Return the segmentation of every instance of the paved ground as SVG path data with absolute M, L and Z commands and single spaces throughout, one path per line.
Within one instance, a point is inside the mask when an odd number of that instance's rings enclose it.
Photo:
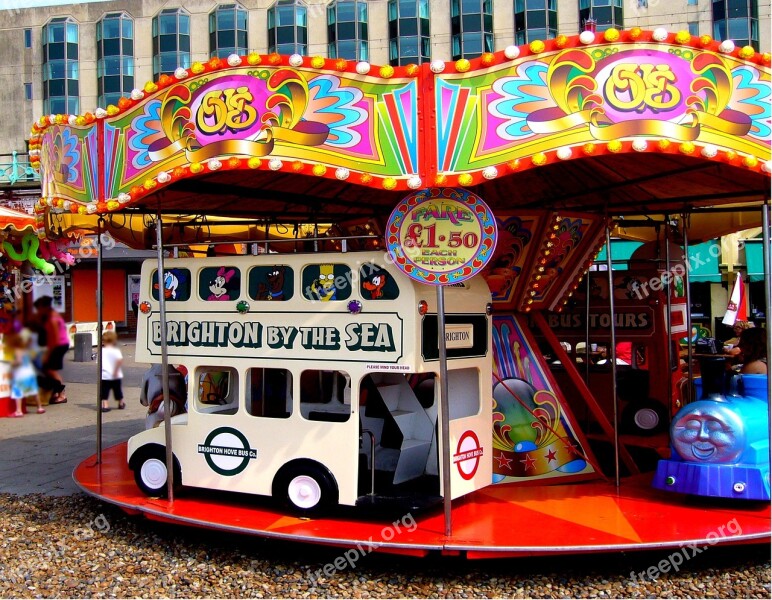
M 66 383 L 67 403 L 47 406 L 45 414 L 37 415 L 33 409 L 21 419 L 0 418 L 0 493 L 24 494 L 37 493 L 52 495 L 69 495 L 79 491 L 72 479 L 72 472 L 76 464 L 96 452 L 97 406 L 97 379 L 96 360 L 76 363 L 70 350 L 62 373 Z M 124 392 L 127 406 L 125 410 L 116 410 L 117 404 L 111 400 L 113 411 L 101 413 L 103 421 L 103 447 L 109 447 L 144 429 L 145 408 L 139 402 L 139 385 L 147 365 L 134 363 L 134 342 L 130 340 L 119 340 L 119 345 L 124 355 Z

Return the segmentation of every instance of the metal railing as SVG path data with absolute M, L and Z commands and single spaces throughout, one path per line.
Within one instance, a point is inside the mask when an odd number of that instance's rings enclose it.
M 10 154 L 0 154 L 0 186 L 5 185 L 15 185 L 19 183 L 33 183 L 40 182 L 40 175 L 30 165 L 29 154 L 14 151 Z

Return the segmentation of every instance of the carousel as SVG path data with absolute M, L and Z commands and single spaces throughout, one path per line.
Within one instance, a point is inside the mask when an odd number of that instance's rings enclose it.
M 462 60 L 396 67 L 297 55 L 237 55 L 182 67 L 94 114 L 45 116 L 33 125 L 30 147 L 42 177 L 42 197 L 36 213 L 36 233 L 49 241 L 74 230 L 108 233 L 134 247 L 158 249 L 158 260 L 144 271 L 138 342 L 149 364 L 160 365 L 163 418 L 155 429 L 109 449 L 101 446 L 101 413 L 97 410 L 97 452 L 76 466 L 73 477 L 84 492 L 149 519 L 304 542 L 421 556 L 433 553 L 480 558 L 770 542 L 768 377 L 730 398 L 698 399 L 693 390 L 693 347 L 687 343 L 682 368 L 677 341 L 690 333 L 688 245 L 743 227 L 763 227 L 767 320 L 770 313 L 770 54 L 682 32 L 636 29 L 566 36 Z M 422 356 L 369 359 L 362 382 L 386 370 L 410 370 L 421 377 L 395 375 L 418 391 L 430 369 L 437 384 L 422 409 L 433 419 L 426 445 L 436 453 L 419 476 L 436 479 L 432 493 L 445 507 L 409 504 L 411 512 L 375 509 L 376 502 L 343 501 L 350 491 L 333 469 L 306 470 L 291 480 L 299 498 L 291 511 L 242 477 L 286 456 L 309 463 L 318 459 L 303 428 L 285 450 L 265 451 L 235 423 L 253 416 L 235 399 L 230 425 L 203 426 L 196 395 L 216 384 L 188 371 L 187 407 L 175 416 L 168 368 L 201 351 L 180 349 L 186 309 L 176 303 L 188 272 L 191 304 L 197 292 L 195 266 L 202 259 L 223 288 L 241 271 L 242 286 L 217 305 L 222 323 L 276 318 L 276 302 L 263 309 L 248 264 L 285 265 L 305 274 L 298 252 L 335 264 L 362 251 L 384 258 L 378 268 L 400 283 L 401 308 L 366 335 L 364 325 L 382 291 L 370 280 L 344 302 L 302 313 L 307 322 L 327 321 L 327 344 L 336 343 L 334 326 L 387 347 L 399 321 L 408 332 L 416 280 L 428 289 L 421 319 L 434 318 Z M 453 314 L 454 288 L 482 278 L 491 292 L 489 308 L 465 308 L 484 331 L 469 347 L 490 361 L 478 368 L 493 408 L 488 430 L 453 429 L 457 360 L 464 356 L 465 323 L 458 313 L 444 316 L 443 289 Z M 383 479 L 374 455 L 406 410 L 386 409 L 383 434 L 372 434 L 362 398 L 366 385 L 345 380 L 353 390 L 351 414 L 370 435 L 361 434 L 349 467 L 372 501 Z M 707 420 L 718 423 L 733 449 L 712 458 L 702 471 L 668 435 Z M 608 251 L 606 271 L 587 276 L 596 255 L 616 234 L 653 242 L 635 282 L 624 281 Z M 627 412 L 639 430 L 627 430 L 619 393 L 625 380 L 665 385 L 658 410 L 645 403 Z M 318 346 L 288 343 L 278 352 L 250 356 L 267 372 L 269 358 L 286 364 L 323 359 Z M 606 380 L 594 382 L 588 368 L 599 340 L 606 349 Z M 641 459 L 643 446 L 674 466 L 654 488 L 655 465 Z M 329 485 L 344 506 L 305 512 Z M 621 374 L 621 338 L 632 343 L 632 374 Z M 140 436 L 162 450 L 138 460 Z M 203 431 L 190 450 L 183 448 L 195 421 Z M 404 430 L 400 458 L 412 453 Z M 642 302 L 628 292 L 651 287 Z M 565 344 L 580 329 L 584 343 Z M 208 258 L 188 260 L 203 248 Z

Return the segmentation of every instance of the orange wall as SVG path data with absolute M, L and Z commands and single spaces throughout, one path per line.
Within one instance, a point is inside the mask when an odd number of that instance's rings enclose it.
M 97 322 L 96 290 L 97 276 L 96 270 L 72 270 L 73 321 L 82 322 Z M 104 269 L 103 274 L 103 320 L 110 320 L 121 322 L 126 320 L 127 303 L 126 274 L 125 270 L 114 270 Z

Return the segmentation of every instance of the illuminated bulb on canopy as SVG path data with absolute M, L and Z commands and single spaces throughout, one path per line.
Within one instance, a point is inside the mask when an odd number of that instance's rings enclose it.
M 71 126 L 75 126 L 77 121 L 77 116 L 75 115 L 70 115 L 68 118 L 68 124 Z
M 130 96 L 132 100 L 136 101 L 140 100 L 144 97 L 144 93 L 142 90 L 138 89 L 134 88 L 136 89 L 133 89 Z
M 556 153 L 557 157 L 561 160 L 567 160 L 571 158 L 572 154 L 572 149 L 569 147 L 560 147 Z
M 652 37 L 653 41 L 662 42 L 666 40 L 668 36 L 668 31 L 664 28 L 658 28 L 653 31 Z
M 229 66 L 233 67 L 241 65 L 242 61 L 241 57 L 237 54 L 232 54 L 227 57 L 227 62 Z
M 289 62 L 290 66 L 294 67 L 298 67 L 302 66 L 303 62 L 303 57 L 299 54 L 292 54 L 289 59 Z
M 513 45 L 505 47 L 504 54 L 506 58 L 512 60 L 518 57 L 520 53 L 520 47 Z
M 482 174 L 484 178 L 489 180 L 498 177 L 498 169 L 494 166 L 490 166 L 483 169 Z
M 431 62 L 430 66 L 430 70 L 434 73 L 438 74 L 443 72 L 445 68 L 445 64 L 443 61 L 439 60 L 435 60 Z
M 347 180 L 350 175 L 350 171 L 346 168 L 341 167 L 337 169 L 336 168 L 335 174 L 336 178 L 340 180 Z
M 595 33 L 591 31 L 583 31 L 579 37 L 579 41 L 583 44 L 587 45 L 593 43 L 595 40 Z
M 718 48 L 719 52 L 726 53 L 732 53 L 735 49 L 735 43 L 730 39 L 722 41 Z
M 707 145 L 702 148 L 701 153 L 703 157 L 709 158 L 713 158 L 717 155 L 718 151 L 717 147 L 713 145 Z
M 283 164 L 281 160 L 277 158 L 272 158 L 269 162 L 268 166 L 270 170 L 276 171 L 282 168 Z
M 419 189 L 422 185 L 422 180 L 419 176 L 415 175 L 409 178 L 407 184 L 410 189 Z
M 369 63 L 365 61 L 361 61 L 356 64 L 355 69 L 357 73 L 361 75 L 365 75 L 369 72 L 371 67 Z
M 158 174 L 157 179 L 159 183 L 167 183 L 171 180 L 171 176 L 168 172 L 164 171 L 163 171 Z
M 174 74 L 175 78 L 179 80 L 185 79 L 188 75 L 189 74 L 187 70 L 181 67 L 177 67 L 179 68 L 175 69 Z
M 632 145 L 633 150 L 639 152 L 645 152 L 648 146 L 646 140 L 638 138 L 638 139 L 633 140 Z

